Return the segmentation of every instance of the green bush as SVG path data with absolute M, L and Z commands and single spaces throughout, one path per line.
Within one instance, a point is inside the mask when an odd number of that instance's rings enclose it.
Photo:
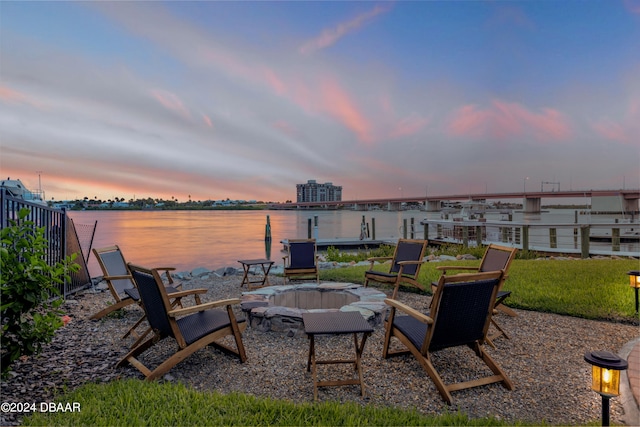
M 0 314 L 2 321 L 1 348 L 1 369 L 2 375 L 6 374 L 15 360 L 23 356 L 28 356 L 40 352 L 43 344 L 51 341 L 56 330 L 63 325 L 58 308 L 64 300 L 51 297 L 60 296 L 56 284 L 63 284 L 68 271 L 78 271 L 80 266 L 73 263 L 76 255 L 70 256 L 52 266 L 48 265 L 45 259 L 48 248 L 48 243 L 44 236 L 45 229 L 36 227 L 34 222 L 26 219 L 30 212 L 29 208 L 24 208 L 19 211 L 18 220 L 10 220 L 10 226 L 1 229 L 0 300 Z
M 392 257 L 396 246 L 388 245 L 381 245 L 380 247 L 372 249 L 365 248 L 364 250 L 359 250 L 355 253 L 351 252 L 342 252 L 338 249 L 332 246 L 327 248 L 326 260 L 333 262 L 358 262 L 366 260 L 371 257 Z

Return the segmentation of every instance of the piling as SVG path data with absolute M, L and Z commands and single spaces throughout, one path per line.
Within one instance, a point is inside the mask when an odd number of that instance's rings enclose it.
M 271 233 L 270 216 L 268 215 L 266 216 L 265 235 L 265 242 L 269 241 L 270 243 L 272 239 Z
M 403 219 L 403 238 L 406 239 L 407 239 L 407 218 Z
M 557 229 L 555 228 L 550 228 L 549 231 L 550 244 L 550 248 L 557 248 Z
M 376 237 L 375 230 L 376 232 L 375 223 L 375 218 L 372 217 L 371 222 L 371 235 L 373 240 L 377 239 L 376 238 Z

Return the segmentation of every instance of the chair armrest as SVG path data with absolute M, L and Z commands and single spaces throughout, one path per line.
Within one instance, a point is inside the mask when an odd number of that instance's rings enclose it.
M 192 295 L 196 295 L 203 294 L 207 293 L 208 290 L 203 288 L 196 288 L 198 289 L 187 290 L 176 292 L 166 294 L 169 298 L 173 299 L 177 298 L 181 298 Z
M 424 323 L 429 324 L 433 324 L 433 319 L 426 315 L 396 300 L 387 298 L 383 301 L 388 305 L 393 307 Z
M 425 263 L 425 261 L 401 261 L 397 263 L 397 264 L 401 266 L 408 265 L 417 265 Z
M 162 271 L 173 271 L 177 269 L 173 267 L 172 267 L 155 267 L 154 269 Z
M 477 271 L 479 267 L 467 266 L 436 266 L 436 269 L 441 271 L 454 270 L 470 270 Z
M 106 280 L 119 280 L 128 279 L 133 280 L 133 277 L 130 275 L 117 275 L 115 276 L 104 276 L 102 277 Z
M 229 299 L 215 301 L 183 308 L 172 310 L 166 313 L 172 317 L 176 317 L 194 313 L 222 306 L 226 306 L 236 304 L 240 304 L 241 300 L 237 298 Z
M 377 262 L 382 261 L 390 260 L 393 258 L 391 257 L 370 257 L 372 258 L 368 258 L 367 261 L 374 262 L 379 261 Z

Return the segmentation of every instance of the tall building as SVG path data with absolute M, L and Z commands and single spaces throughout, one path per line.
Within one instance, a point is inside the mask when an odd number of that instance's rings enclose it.
M 309 180 L 306 184 L 296 184 L 297 194 L 297 202 L 313 202 L 336 201 L 342 201 L 342 186 L 335 186 L 330 182 L 319 184 L 314 180 Z

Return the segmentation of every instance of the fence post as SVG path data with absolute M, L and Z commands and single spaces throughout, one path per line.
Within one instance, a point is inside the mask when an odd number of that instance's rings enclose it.
M 581 257 L 584 259 L 589 258 L 589 244 L 590 226 L 586 225 L 582 225 L 580 229 L 581 235 Z
M 613 228 L 612 231 L 612 251 L 620 251 L 620 229 L 618 228 Z
M 522 228 L 522 234 L 521 238 L 522 244 L 522 250 L 524 251 L 528 251 L 529 249 L 529 226 L 527 225 L 523 225 Z

